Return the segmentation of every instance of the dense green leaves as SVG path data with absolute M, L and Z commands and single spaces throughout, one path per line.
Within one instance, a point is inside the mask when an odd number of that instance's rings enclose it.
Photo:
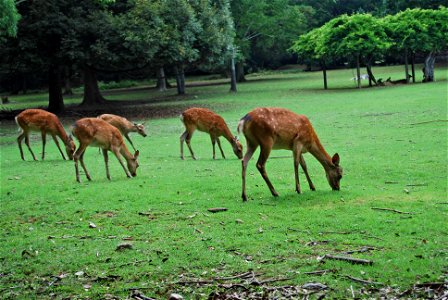
M 17 22 L 19 21 L 20 17 L 17 11 L 14 0 L 0 0 L 0 38 L 7 36 L 15 37 L 17 33 Z

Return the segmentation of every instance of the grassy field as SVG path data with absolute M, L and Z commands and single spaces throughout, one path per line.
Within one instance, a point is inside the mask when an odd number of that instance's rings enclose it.
M 307 115 L 329 154 L 339 152 L 344 173 L 339 193 L 331 191 L 322 168 L 312 156 L 305 154 L 309 171 L 317 190 L 313 192 L 308 189 L 304 175 L 300 172 L 303 194 L 295 194 L 292 154 L 286 151 L 272 151 L 266 170 L 281 197 L 273 198 L 255 166 L 258 150 L 249 164 L 247 183 L 248 203 L 241 202 L 241 163 L 232 153 L 230 145 L 222 140 L 227 159 L 213 160 L 210 137 L 197 131 L 191 142 L 198 160 L 194 162 L 188 155 L 183 162 L 179 157 L 179 138 L 184 128 L 178 118 L 156 118 L 147 120 L 148 137 L 132 136 L 134 143 L 141 152 L 137 178 L 128 179 L 114 157 L 110 156 L 111 182 L 106 179 L 103 158 L 95 148 L 88 148 L 85 160 L 93 180 L 89 183 L 81 173 L 82 184 L 76 183 L 73 161 L 62 161 L 54 142 L 48 141 L 46 160 L 34 162 L 24 147 L 26 162 L 21 160 L 16 142 L 17 128 L 12 121 L 2 121 L 0 135 L 1 154 L 0 257 L 0 299 L 102 299 L 127 298 L 135 288 L 151 298 L 164 299 L 171 293 L 179 293 L 187 299 L 208 298 L 211 293 L 250 295 L 280 295 L 282 290 L 296 290 L 300 295 L 317 292 L 311 297 L 344 298 L 363 298 L 398 295 L 418 283 L 446 281 L 448 272 L 447 205 L 447 68 L 436 69 L 437 82 L 429 84 L 398 85 L 389 87 L 354 89 L 352 70 L 329 71 L 329 91 L 322 90 L 321 74 L 299 72 L 294 70 L 256 74 L 249 77 L 249 82 L 239 85 L 237 94 L 228 93 L 229 85 L 187 88 L 187 97 L 175 97 L 172 89 L 164 97 L 152 90 L 138 90 L 110 93 L 109 99 L 160 99 L 157 103 L 142 104 L 134 109 L 151 111 L 160 107 L 160 101 L 176 110 L 186 106 L 205 106 L 213 108 L 222 115 L 235 133 L 238 120 L 252 109 L 261 106 L 280 106 Z M 46 95 L 11 97 L 10 109 L 45 105 Z M 320 260 L 325 255 L 338 255 L 371 260 L 373 265 L 352 264 L 346 261 Z M 377 77 L 401 79 L 402 67 L 384 67 L 375 69 Z M 309 282 L 325 284 L 328 288 L 321 291 L 299 288 Z M 41 147 L 40 135 L 34 134 L 30 143 L 39 158 Z M 227 207 L 227 211 L 214 214 L 206 210 L 213 207 Z M 428 298 L 429 294 L 410 291 L 406 296 Z M 224 278 L 252 271 L 253 277 Z M 69 102 L 78 103 L 81 96 L 76 94 Z M 325 274 L 305 274 L 317 270 L 326 270 Z M 62 120 L 67 129 L 72 121 Z M 387 208 L 399 211 L 378 210 L 372 208 Z

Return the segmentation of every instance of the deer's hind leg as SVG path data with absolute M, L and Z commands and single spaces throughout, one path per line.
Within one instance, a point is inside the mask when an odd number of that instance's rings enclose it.
M 185 141 L 188 147 L 193 159 L 196 160 L 196 158 L 192 149 L 191 146 L 190 142 L 193 134 L 195 130 L 195 128 L 187 127 L 186 125 L 186 129 L 185 132 L 181 135 L 180 140 L 181 159 L 184 159 L 183 148 L 183 142 Z

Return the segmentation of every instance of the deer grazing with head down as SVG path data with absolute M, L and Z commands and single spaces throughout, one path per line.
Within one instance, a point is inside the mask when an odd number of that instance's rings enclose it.
M 78 160 L 80 161 L 89 182 L 91 179 L 90 175 L 87 170 L 83 160 L 84 154 L 88 145 L 98 147 L 102 149 L 105 162 L 107 179 L 110 180 L 110 176 L 108 162 L 108 151 L 111 151 L 117 158 L 126 173 L 127 177 L 135 177 L 137 168 L 139 167 L 138 161 L 139 151 L 137 150 L 134 155 L 131 154 L 124 143 L 123 138 L 119 130 L 105 121 L 97 118 L 84 118 L 75 122 L 75 123 L 72 127 L 72 133 L 78 140 L 80 144 L 74 155 L 75 168 L 76 174 L 76 180 L 80 183 L 80 179 L 78 165 Z M 124 164 L 122 160 L 122 155 L 127 162 L 127 168 Z
M 142 136 L 145 137 L 147 136 L 144 126 L 145 123 L 139 124 L 131 122 L 125 118 L 117 115 L 109 114 L 103 114 L 97 117 L 107 122 L 117 128 L 121 133 L 129 142 L 134 150 L 135 151 L 136 150 L 133 144 L 133 143 L 128 135 L 131 132 L 136 132 Z
M 260 154 L 256 166 L 269 188 L 273 196 L 279 196 L 268 177 L 265 167 L 266 162 L 272 149 L 284 149 L 293 151 L 295 179 L 296 192 L 301 193 L 299 180 L 298 167 L 300 163 L 312 191 L 316 190 L 308 173 L 306 164 L 302 154 L 308 152 L 312 154 L 321 164 L 325 170 L 328 182 L 333 190 L 339 190 L 343 171 L 339 164 L 340 159 L 337 153 L 332 157 L 329 156 L 321 144 L 310 122 L 306 116 L 302 115 L 298 115 L 286 109 L 278 108 L 258 108 L 253 110 L 241 119 L 238 125 L 238 132 L 242 131 L 246 138 L 247 142 L 247 150 L 242 161 L 242 195 L 243 201 L 247 201 L 246 188 L 246 172 L 248 161 L 250 160 L 258 146 L 260 146 Z
M 25 142 L 34 160 L 37 160 L 29 144 L 29 134 L 31 131 L 40 132 L 42 137 L 42 160 L 44 160 L 45 156 L 46 134 L 50 134 L 59 150 L 64 160 L 66 159 L 60 147 L 57 137 L 59 137 L 63 142 L 65 146 L 67 155 L 70 160 L 72 160 L 75 149 L 75 145 L 73 141 L 66 133 L 61 123 L 56 115 L 41 109 L 28 109 L 23 111 L 15 117 L 15 121 L 21 129 L 21 133 L 17 139 L 22 160 L 25 160 L 22 147 L 22 142 L 25 138 Z
M 220 143 L 219 137 L 224 136 L 231 145 L 236 156 L 240 159 L 242 158 L 242 146 L 237 137 L 233 136 L 223 118 L 210 110 L 202 108 L 190 108 L 183 112 L 180 117 L 186 129 L 180 138 L 180 145 L 181 159 L 184 159 L 183 146 L 185 140 L 193 159 L 196 159 L 190 144 L 191 139 L 193 134 L 196 129 L 203 132 L 209 133 L 213 148 L 213 159 L 215 159 L 215 144 L 217 143 L 223 158 L 226 159 Z

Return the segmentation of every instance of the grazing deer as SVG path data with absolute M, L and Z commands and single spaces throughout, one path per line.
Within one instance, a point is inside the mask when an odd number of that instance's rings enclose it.
M 129 136 L 128 137 L 128 133 L 132 132 L 136 132 L 142 136 L 145 137 L 147 136 L 144 126 L 145 123 L 139 124 L 131 122 L 125 118 L 123 117 L 111 114 L 103 114 L 97 117 L 107 122 L 115 127 L 120 131 L 123 136 L 125 136 L 135 151 L 136 150 Z
M 258 108 L 253 110 L 241 119 L 238 125 L 238 132 L 242 131 L 246 137 L 247 143 L 247 150 L 242 161 L 242 195 L 243 201 L 247 201 L 246 188 L 246 170 L 248 162 L 259 145 L 261 149 L 259 158 L 256 165 L 258 169 L 269 188 L 273 196 L 279 196 L 268 177 L 265 167 L 266 162 L 272 149 L 284 149 L 293 150 L 296 192 L 301 193 L 298 172 L 298 165 L 300 164 L 305 174 L 311 190 L 316 190 L 308 173 L 305 161 L 302 154 L 309 152 L 321 163 L 326 173 L 327 179 L 333 190 L 339 190 L 342 176 L 342 169 L 339 165 L 339 156 L 337 153 L 332 157 L 329 156 L 321 144 L 310 122 L 306 116 L 302 115 L 298 115 L 288 110 L 280 108 Z
M 75 168 L 76 174 L 76 180 L 80 182 L 78 166 L 78 160 L 80 161 L 89 182 L 91 178 L 86 168 L 83 159 L 87 146 L 93 146 L 100 147 L 103 152 L 106 168 L 107 179 L 110 180 L 110 176 L 108 164 L 108 151 L 111 151 L 117 158 L 126 173 L 127 177 L 135 177 L 137 168 L 139 167 L 138 161 L 139 151 L 137 150 L 134 155 L 129 152 L 124 142 L 121 134 L 119 130 L 105 121 L 97 118 L 84 118 L 75 122 L 75 123 L 72 127 L 72 134 L 79 140 L 80 144 L 74 155 Z M 120 156 L 124 156 L 127 162 L 127 169 L 123 162 Z
M 191 139 L 193 134 L 196 129 L 203 132 L 209 133 L 213 148 L 213 159 L 215 159 L 215 143 L 217 142 L 223 158 L 226 159 L 220 143 L 219 137 L 224 136 L 230 143 L 236 156 L 240 159 L 242 158 L 242 146 L 237 137 L 233 136 L 227 125 L 222 117 L 207 109 L 201 108 L 190 108 L 183 112 L 180 117 L 185 126 L 186 130 L 180 137 L 180 145 L 181 159 L 184 159 L 183 148 L 183 143 L 185 140 L 193 159 L 196 159 L 190 144 Z
M 23 138 L 34 160 L 37 160 L 29 144 L 29 133 L 32 131 L 41 132 L 42 140 L 42 161 L 45 157 L 46 133 L 51 135 L 61 154 L 64 160 L 66 159 L 60 147 L 57 137 L 59 137 L 64 143 L 68 157 L 71 161 L 73 158 L 73 154 L 76 147 L 73 141 L 66 133 L 61 123 L 56 115 L 41 109 L 28 109 L 23 111 L 15 117 L 15 121 L 21 129 L 21 132 L 17 140 L 22 160 L 25 160 L 22 145 Z

